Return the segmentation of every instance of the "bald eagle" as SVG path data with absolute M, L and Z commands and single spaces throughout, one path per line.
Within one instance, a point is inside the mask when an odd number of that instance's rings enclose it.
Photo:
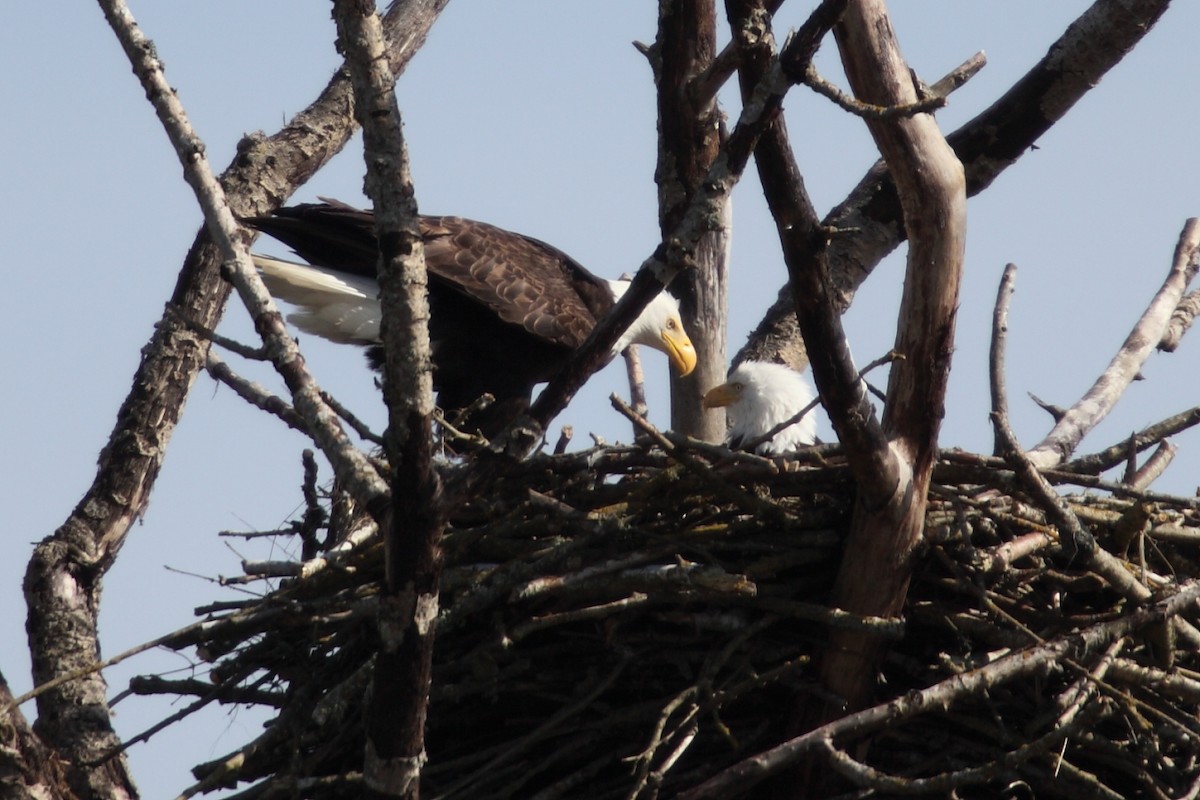
M 461 217 L 419 217 L 429 279 L 428 288 L 435 391 L 444 410 L 468 408 L 485 392 L 494 396 L 495 403 L 471 415 L 468 426 L 491 436 L 528 408 L 534 386 L 553 377 L 625 290 L 629 283 L 601 280 L 558 249 L 536 239 Z M 304 331 L 335 342 L 365 345 L 370 363 L 377 370 L 382 362 L 377 274 L 377 244 L 372 213 L 334 202 L 283 207 L 269 216 L 246 219 L 246 223 L 291 247 L 308 265 L 257 255 L 253 258 L 271 294 L 299 308 L 288 320 Z M 650 304 L 614 346 L 614 355 L 633 342 L 664 352 L 681 376 L 690 373 L 696 364 L 696 352 L 683 327 L 676 301 L 664 291 Z
M 742 363 L 729 373 L 727 382 L 709 390 L 702 400 L 706 408 L 728 407 L 731 420 L 728 443 L 731 448 L 740 449 L 762 436 L 779 424 L 793 417 L 814 399 L 813 392 L 806 379 L 799 373 L 783 365 L 771 363 L 747 361 Z M 755 452 L 761 455 L 779 455 L 794 451 L 800 446 L 815 443 L 815 416 L 810 412 L 797 422 L 756 447 Z

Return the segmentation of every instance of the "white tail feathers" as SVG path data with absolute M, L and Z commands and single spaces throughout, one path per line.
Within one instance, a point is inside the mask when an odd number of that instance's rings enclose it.
M 377 282 L 373 279 L 256 254 L 251 255 L 268 290 L 273 296 L 297 307 L 297 311 L 288 316 L 288 320 L 302 331 L 339 343 L 365 344 L 379 341 L 380 308 Z

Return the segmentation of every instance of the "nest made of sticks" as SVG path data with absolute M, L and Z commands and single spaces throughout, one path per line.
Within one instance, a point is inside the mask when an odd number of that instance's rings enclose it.
M 831 625 L 870 630 L 890 641 L 877 692 L 883 706 L 844 720 L 822 752 L 861 796 L 1179 797 L 1200 787 L 1200 669 L 1192 581 L 1200 572 L 1200 520 L 1195 500 L 1159 496 L 1067 472 L 1048 474 L 1054 482 L 1077 484 L 1063 499 L 1070 513 L 1153 597 L 1136 604 L 1088 566 L 1001 460 L 946 452 L 934 471 L 924 539 L 903 619 L 861 619 L 827 606 L 854 500 L 854 486 L 832 447 L 778 462 L 712 449 L 691 454 L 705 469 L 686 469 L 658 448 L 618 447 L 536 457 L 511 467 L 490 492 L 453 510 L 448 528 L 423 792 L 433 798 L 672 797 L 793 736 L 788 724 L 802 698 L 821 697 L 814 664 Z M 200 790 L 251 782 L 237 797 L 337 797 L 361 783 L 363 703 L 375 646 L 374 611 L 381 571 L 380 544 L 356 530 L 335 498 L 332 509 L 311 507 L 296 529 L 310 552 L 293 564 L 248 565 L 246 580 L 273 581 L 263 598 L 202 608 L 204 623 L 181 632 L 168 646 L 193 647 L 212 665 L 210 681 L 135 680 L 134 691 L 267 706 L 275 716 L 263 735 L 235 754 L 195 768 Z M 341 545 L 321 553 L 313 533 L 322 529 Z

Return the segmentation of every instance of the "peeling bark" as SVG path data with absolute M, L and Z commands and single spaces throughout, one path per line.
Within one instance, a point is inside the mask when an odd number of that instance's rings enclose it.
M 716 55 L 716 18 L 714 0 L 666 0 L 660 3 L 659 29 L 651 60 L 657 88 L 659 147 L 655 179 L 658 187 L 660 227 L 664 237 L 669 237 L 683 219 L 690 203 L 715 160 L 722 138 L 722 123 L 714 88 L 704 81 Z M 726 197 L 710 227 L 696 247 L 693 267 L 677 277 L 672 284 L 673 293 L 679 298 L 683 319 L 697 349 L 697 366 L 689 376 L 671 375 L 671 419 L 674 430 L 707 441 L 721 441 L 726 431 L 724 413 L 701 406 L 704 389 L 724 381 L 726 372 L 727 305 L 727 268 L 731 229 L 731 201 Z
M 891 456 L 876 456 L 897 464 L 896 484 L 855 468 L 860 489 L 844 557 L 834 589 L 833 605 L 849 612 L 888 617 L 900 613 L 911 575 L 911 559 L 923 529 L 924 514 L 949 374 L 958 291 L 965 248 L 966 200 L 963 169 L 929 114 L 866 122 L 897 183 L 910 243 L 895 349 L 904 357 L 892 365 L 882 422 Z M 834 31 L 850 83 L 860 99 L 881 106 L 912 104 L 918 97 L 881 0 L 856 0 L 850 4 Z M 834 631 L 821 662 L 821 681 L 841 707 L 827 708 L 826 719 L 869 704 L 882 645 L 878 638 L 854 632 Z M 822 371 L 813 370 L 820 388 Z
M 378 615 L 379 647 L 366 700 L 367 733 L 363 777 L 370 797 L 418 798 L 426 756 L 424 738 L 430 692 L 442 560 L 441 543 L 444 519 L 440 482 L 433 463 L 432 417 L 434 409 L 427 278 L 415 197 L 394 89 L 394 78 L 382 56 L 384 45 L 381 28 L 372 3 L 334 0 L 334 13 L 339 29 L 339 46 L 347 57 L 355 88 L 357 115 L 363 127 L 368 193 L 373 201 L 380 252 L 379 279 L 382 309 L 382 337 L 385 345 L 384 392 L 390 416 L 384 447 L 392 470 L 392 508 L 380 521 L 385 547 L 385 584 Z

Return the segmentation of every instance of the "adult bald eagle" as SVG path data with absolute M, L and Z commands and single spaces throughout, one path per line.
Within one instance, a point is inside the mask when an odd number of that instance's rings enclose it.
M 435 370 L 433 380 L 440 407 L 447 410 L 467 408 L 486 392 L 496 397 L 493 405 L 471 416 L 468 425 L 492 436 L 528 407 L 535 384 L 551 379 L 629 285 L 600 279 L 558 249 L 536 239 L 461 217 L 419 217 L 429 278 L 430 332 Z M 271 294 L 299 308 L 289 319 L 301 330 L 336 342 L 366 345 L 368 358 L 375 369 L 382 363 L 377 275 L 377 245 L 372 214 L 337 202 L 282 207 L 272 215 L 244 220 L 247 224 L 290 246 L 308 266 L 259 255 L 253 257 Z M 633 342 L 663 351 L 680 374 L 689 374 L 696 364 L 695 350 L 683 327 L 676 301 L 664 291 L 651 303 L 615 345 L 614 355 Z
M 798 413 L 813 400 L 813 392 L 807 380 L 798 372 L 780 364 L 748 361 L 741 364 L 729 374 L 727 382 L 709 390 L 702 399 L 705 408 L 728 407 L 731 420 L 728 442 L 731 448 L 740 449 Z M 761 455 L 779 455 L 795 451 L 799 446 L 815 443 L 816 416 L 810 412 L 797 422 L 756 447 L 754 451 Z

